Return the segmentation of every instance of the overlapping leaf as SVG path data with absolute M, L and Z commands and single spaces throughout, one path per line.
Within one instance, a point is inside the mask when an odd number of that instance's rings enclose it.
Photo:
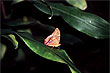
M 100 39 L 108 38 L 109 36 L 109 30 L 110 24 L 106 21 L 100 17 L 90 13 L 84 12 L 83 12 L 80 10 L 76 8 L 63 5 L 64 4 L 56 3 L 51 3 L 49 4 L 53 10 L 53 14 L 57 16 L 61 16 L 68 24 L 79 31 L 80 31 L 90 36 L 95 38 Z M 41 2 L 39 1 L 34 1 L 34 6 L 38 9 L 42 11 L 47 14 L 51 14 L 49 9 L 48 6 L 47 6 Z
M 33 38 L 30 34 L 26 33 L 16 33 L 25 43 L 32 51 L 41 56 L 45 58 L 53 61 L 57 61 L 58 62 L 67 64 L 71 69 L 72 73 L 79 73 L 81 72 L 77 69 L 72 61 L 64 50 L 58 49 L 50 48 L 43 44 L 33 39 Z
M 11 41 L 16 50 L 18 47 L 18 42 L 13 34 L 8 34 L 10 35 L 2 35 L 2 37 L 4 37 L 10 41 L 10 43 Z
M 66 0 L 69 4 L 76 7 L 82 9 L 80 10 L 84 10 L 88 7 L 87 6 L 86 0 Z
M 18 47 L 18 42 L 13 34 L 9 34 L 8 37 L 8 39 L 12 42 L 15 47 L 16 50 Z

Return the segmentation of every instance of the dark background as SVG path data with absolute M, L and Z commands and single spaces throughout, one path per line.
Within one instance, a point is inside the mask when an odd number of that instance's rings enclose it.
M 61 48 L 65 49 L 70 57 L 73 61 L 78 69 L 83 73 L 109 73 L 108 71 L 109 59 L 108 61 L 109 47 L 109 39 L 95 39 L 86 35 L 86 34 L 80 32 L 75 29 L 74 29 L 68 25 L 67 24 L 61 17 L 53 17 L 51 21 L 47 19 L 49 15 L 47 15 L 34 8 L 32 4 L 28 2 L 25 2 L 19 3 L 15 5 L 11 5 L 12 2 L 10 1 L 6 1 L 4 2 L 5 6 L 7 15 L 11 13 L 13 9 L 13 12 L 11 16 L 11 20 L 18 19 L 16 18 L 21 18 L 24 16 L 33 17 L 41 21 L 42 23 L 57 27 L 61 30 L 61 33 L 66 33 L 73 34 L 73 35 L 81 40 L 81 42 L 73 44 L 74 45 L 66 44 L 60 46 L 60 48 Z M 2 37 L 2 38 L 1 42 L 5 43 L 8 47 L 5 55 L 1 62 L 1 72 L 4 73 L 45 73 L 71 73 L 68 67 L 64 64 L 59 63 L 48 60 L 41 57 L 32 52 L 28 47 L 24 45 L 24 43 L 20 40 L 19 39 L 20 45 L 19 43 L 19 48 L 23 48 L 22 49 L 25 55 L 23 60 L 17 61 L 15 61 L 15 59 L 18 53 L 18 49 L 16 50 L 12 48 L 14 48 L 12 44 L 6 39 Z M 89 12 L 97 15 L 108 21 L 109 21 L 109 2 L 107 1 L 87 1 L 88 7 L 85 12 Z M 35 26 L 31 26 L 31 28 L 33 32 L 34 35 L 39 35 L 41 36 L 46 35 L 46 36 L 50 34 L 51 32 L 48 32 L 49 34 L 46 34 L 45 31 L 36 25 L 36 28 Z M 9 28 L 4 25 L 2 24 L 2 28 Z M 2 17 L 2 23 L 4 22 L 7 21 L 3 19 L 3 15 Z M 61 37 L 61 44 L 62 44 L 63 40 Z M 62 3 L 66 4 L 65 2 Z M 39 30 L 39 32 L 36 31 Z M 23 28 L 25 27 L 24 25 Z M 21 28 L 20 26 L 19 28 Z M 15 27 L 14 29 L 16 29 Z

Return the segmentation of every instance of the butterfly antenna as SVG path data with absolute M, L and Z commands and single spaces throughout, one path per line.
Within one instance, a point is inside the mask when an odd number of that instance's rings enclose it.
M 49 19 L 52 19 L 53 15 L 52 7 L 51 7 L 47 1 L 43 0 L 40 0 L 43 2 L 48 6 L 51 13 L 51 16 L 47 18 Z

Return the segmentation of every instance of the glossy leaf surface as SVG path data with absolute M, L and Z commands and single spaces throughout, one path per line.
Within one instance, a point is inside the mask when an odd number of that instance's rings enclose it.
M 106 21 L 100 17 L 90 13 L 84 12 L 83 12 L 80 10 L 76 8 L 63 5 L 64 4 L 56 3 L 50 3 L 50 7 L 51 6 L 53 10 L 53 14 L 57 16 L 61 16 L 65 21 L 66 22 L 72 27 L 78 30 L 79 31 L 84 33 L 90 36 L 95 38 L 100 39 L 108 38 L 109 36 L 109 30 L 110 24 Z M 35 2 L 35 4 L 34 4 L 36 8 L 47 14 L 51 14 L 48 7 L 44 4 L 43 3 L 38 1 L 39 2 Z
M 30 34 L 26 33 L 16 33 L 25 43 L 31 50 L 42 57 L 53 61 L 57 61 L 58 62 L 68 64 L 66 65 L 71 66 L 69 67 L 73 70 L 72 73 L 80 73 L 80 71 L 76 68 L 74 64 L 65 51 L 60 49 L 51 48 L 39 42 L 34 39 L 33 38 Z
M 88 7 L 87 6 L 86 0 L 66 0 L 69 4 L 76 7 L 82 9 L 80 10 L 84 10 Z

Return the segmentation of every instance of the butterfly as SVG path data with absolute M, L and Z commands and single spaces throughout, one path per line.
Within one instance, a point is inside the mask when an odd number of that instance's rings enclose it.
M 59 42 L 60 42 L 60 31 L 57 27 L 51 35 L 50 35 L 44 40 L 44 44 L 48 46 L 55 47 L 57 47 L 61 45 Z

